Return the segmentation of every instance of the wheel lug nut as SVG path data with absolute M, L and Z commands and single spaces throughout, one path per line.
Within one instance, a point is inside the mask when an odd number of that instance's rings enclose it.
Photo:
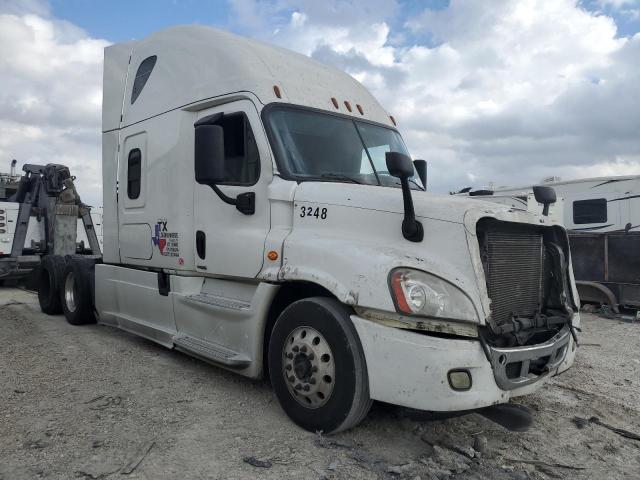
M 299 352 L 299 348 L 298 346 L 294 346 L 292 349 L 295 353 Z
M 292 368 L 293 367 L 289 364 L 285 366 L 285 369 L 288 371 L 290 371 Z
M 307 347 L 306 346 L 302 346 L 300 350 L 302 353 L 306 353 L 307 349 Z
M 304 388 L 304 391 L 308 392 L 310 390 L 310 386 L 308 385 L 306 385 L 302 388 Z
M 295 387 L 296 390 L 300 390 L 302 389 L 302 385 L 301 384 L 297 384 Z
M 312 353 L 311 353 L 308 355 L 308 359 L 311 361 L 315 359 L 315 355 Z
M 316 384 L 316 380 L 315 378 L 311 378 L 309 381 L 309 384 L 315 385 Z
M 293 375 L 291 376 L 289 376 L 288 379 L 290 382 L 294 382 L 295 378 Z
M 293 354 L 291 353 L 287 353 L 286 356 L 288 359 L 292 359 L 293 358 Z
M 312 372 L 315 373 L 319 370 L 318 369 L 317 366 L 313 366 L 311 369 Z

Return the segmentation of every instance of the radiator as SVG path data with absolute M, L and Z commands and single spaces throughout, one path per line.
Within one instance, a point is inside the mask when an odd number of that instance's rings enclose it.
M 486 251 L 485 272 L 488 292 L 491 302 L 492 319 L 495 325 L 499 326 L 510 323 L 513 316 L 521 316 L 530 317 L 540 310 L 540 305 L 542 301 L 544 258 L 544 248 L 542 235 L 538 233 L 517 231 L 511 232 L 489 231 L 485 237 Z

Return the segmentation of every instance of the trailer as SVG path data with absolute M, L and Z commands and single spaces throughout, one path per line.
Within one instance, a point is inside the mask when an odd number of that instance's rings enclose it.
M 362 85 L 345 73 L 290 51 L 202 26 L 182 26 L 160 31 L 144 39 L 105 48 L 102 133 L 104 251 L 101 258 L 48 255 L 41 265 L 49 283 L 39 296 L 43 311 L 63 311 L 71 325 L 98 322 L 114 326 L 251 378 L 269 378 L 285 413 L 302 428 L 329 433 L 351 428 L 365 417 L 373 400 L 432 411 L 463 411 L 493 405 L 537 390 L 550 378 L 568 369 L 574 361 L 580 317 L 566 230 L 547 214 L 555 199 L 552 189 L 539 189 L 538 198 L 545 206 L 541 214 L 425 192 L 425 162 L 411 159 L 393 118 Z

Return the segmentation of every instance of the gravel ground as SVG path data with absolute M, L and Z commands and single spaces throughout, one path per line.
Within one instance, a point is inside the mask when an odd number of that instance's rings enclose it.
M 0 289 L 0 386 L 0 480 L 41 478 L 54 479 L 279 479 L 284 478 L 317 479 L 453 479 L 640 478 L 640 441 L 622 436 L 598 424 L 574 419 L 596 417 L 608 425 L 640 433 L 640 325 L 583 313 L 582 345 L 575 366 L 534 395 L 517 400 L 535 412 L 534 423 L 527 432 L 511 432 L 476 413 L 446 418 L 376 403 L 361 426 L 331 437 L 321 437 L 299 429 L 286 418 L 267 383 L 248 380 L 112 328 L 98 325 L 72 327 L 60 316 L 41 315 L 35 295 L 16 289 Z

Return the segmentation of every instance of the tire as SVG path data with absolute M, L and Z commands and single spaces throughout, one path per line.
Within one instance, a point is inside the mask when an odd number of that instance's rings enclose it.
M 62 308 L 60 300 L 60 288 L 63 271 L 66 263 L 64 257 L 57 255 L 47 255 L 42 258 L 39 266 L 38 283 L 37 287 L 39 304 L 42 312 L 49 315 L 53 315 L 62 313 Z
M 276 321 L 269 343 L 268 359 L 271 382 L 281 405 L 285 412 L 296 424 L 309 431 L 330 434 L 345 430 L 359 424 L 369 411 L 372 402 L 369 396 L 368 378 L 365 357 L 359 338 L 350 318 L 351 310 L 335 299 L 322 297 L 313 297 L 294 302 L 283 311 Z
M 63 273 L 60 291 L 60 299 L 65 317 L 68 323 L 74 325 L 80 325 L 96 323 L 94 311 L 91 284 L 92 268 L 94 264 L 92 260 L 79 257 L 69 257 Z

